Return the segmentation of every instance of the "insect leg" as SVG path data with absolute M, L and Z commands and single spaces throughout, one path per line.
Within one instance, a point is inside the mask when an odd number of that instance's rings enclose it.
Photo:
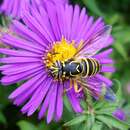
M 70 87 L 64 90 L 64 92 L 67 92 L 72 89 L 73 85 L 73 82 L 71 78 L 70 81 Z
M 82 87 L 78 88 L 78 86 L 76 80 L 74 80 L 74 89 L 76 93 L 78 93 L 82 91 Z

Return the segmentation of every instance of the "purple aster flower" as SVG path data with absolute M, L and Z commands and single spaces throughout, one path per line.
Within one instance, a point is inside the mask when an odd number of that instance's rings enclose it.
M 125 112 L 121 109 L 117 108 L 119 109 L 117 109 L 113 112 L 113 116 L 118 119 L 124 121 L 126 120 L 126 116 Z
M 56 122 L 61 118 L 63 110 L 63 94 L 66 94 L 75 112 L 79 113 L 83 111 L 80 105 L 80 98 L 79 93 L 81 93 L 82 97 L 85 88 L 95 97 L 100 97 L 103 85 L 108 88 L 112 85 L 112 81 L 103 76 L 102 73 L 107 72 L 113 72 L 114 68 L 110 65 L 114 62 L 109 56 L 113 50 L 111 48 L 105 49 L 99 53 L 100 50 L 111 45 L 113 41 L 112 37 L 108 35 L 106 39 L 106 31 L 108 26 L 106 26 L 101 18 L 97 19 L 94 23 L 94 18 L 86 14 L 85 7 L 81 11 L 78 5 L 74 6 L 68 5 L 69 4 L 64 5 L 60 4 L 55 5 L 51 2 L 45 2 L 45 8 L 42 8 L 42 6 L 35 8 L 30 7 L 30 11 L 26 10 L 27 9 L 23 10 L 23 15 L 22 19 L 24 23 L 14 20 L 11 28 L 14 35 L 7 34 L 3 34 L 1 41 L 8 45 L 12 47 L 12 49 L 0 49 L 0 53 L 7 55 L 7 57 L 0 59 L 0 62 L 5 65 L 0 67 L 1 72 L 4 76 L 1 80 L 2 85 L 8 85 L 23 81 L 24 81 L 22 85 L 15 90 L 9 97 L 13 102 L 17 106 L 24 104 L 24 106 L 21 111 L 29 116 L 33 114 L 39 108 L 39 119 L 45 116 L 47 110 L 47 120 L 48 124 L 53 118 Z M 99 62 L 102 67 L 99 72 L 92 76 L 88 76 L 82 79 L 82 83 L 88 83 L 84 87 L 80 84 L 78 79 L 65 76 L 65 74 L 59 71 L 64 65 L 62 64 L 74 57 L 79 58 L 92 58 Z M 75 88 L 82 88 L 80 92 L 77 92 Z
M 44 2 L 47 1 L 49 1 L 55 4 L 63 4 L 68 3 L 68 0 L 3 0 L 0 4 L 0 12 L 6 14 L 4 15 L 10 16 L 14 18 L 19 18 L 17 19 L 21 18 L 22 14 L 22 11 L 25 6 L 26 3 L 35 4 L 35 6 L 38 5 L 36 6 L 41 6 L 42 3 L 44 7 Z
M 32 4 L 34 1 L 35 4 L 39 4 L 40 7 L 42 3 L 44 6 L 44 2 L 45 3 L 48 1 L 53 3 L 54 4 L 64 4 L 68 3 L 68 0 L 32 0 Z
M 0 12 L 6 14 L 4 15 L 10 16 L 14 18 L 20 18 L 21 16 L 21 12 L 24 5 L 25 7 L 25 3 L 30 1 L 28 0 L 3 0 L 0 5 Z

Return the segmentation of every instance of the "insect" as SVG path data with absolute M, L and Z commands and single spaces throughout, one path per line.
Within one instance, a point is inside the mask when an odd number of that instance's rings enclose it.
M 58 61 L 53 64 L 53 65 L 50 69 L 50 71 L 52 75 L 54 78 L 59 80 L 61 79 L 63 80 L 70 79 L 70 81 L 74 83 L 74 86 L 75 92 L 79 93 L 82 89 L 84 89 L 90 92 L 90 94 L 92 90 L 88 90 L 88 88 L 89 84 L 83 79 L 94 76 L 95 75 L 100 72 L 101 68 L 101 64 L 95 59 L 91 58 L 81 58 L 80 60 L 76 60 L 72 59 L 65 61 L 67 62 L 62 62 Z M 95 95 L 95 97 L 97 97 L 101 99 L 103 98 L 109 101 L 115 101 L 116 99 L 116 97 L 113 91 L 109 88 L 103 87 L 101 94 L 102 95 L 97 95 L 97 94 L 93 92 Z M 83 87 L 82 88 L 78 88 L 78 84 L 81 84 L 79 85 Z M 72 86 L 68 89 L 68 90 L 72 88 Z
M 62 80 L 70 79 L 70 88 L 72 87 L 72 83 L 73 81 L 75 93 L 76 92 L 80 92 L 83 88 L 86 89 L 87 89 L 88 85 L 89 85 L 84 79 L 95 76 L 96 74 L 100 72 L 102 66 L 99 62 L 99 61 L 90 57 L 94 55 L 104 47 L 103 45 L 104 45 L 103 43 L 107 41 L 110 36 L 111 30 L 111 26 L 109 25 L 106 26 L 105 26 L 98 31 L 87 41 L 87 40 L 83 42 L 78 46 L 78 50 L 74 57 L 63 62 L 61 61 L 56 61 L 49 69 L 50 73 L 52 76 L 54 78 L 58 80 Z M 107 98 L 111 100 L 114 99 L 114 95 L 110 90 L 106 90 L 104 96 L 104 98 Z M 82 88 L 77 87 L 79 83 Z M 86 52 L 86 47 L 88 51 Z M 79 56 L 82 55 L 82 58 Z
M 72 59 L 70 59 L 64 62 L 62 62 L 58 61 L 54 63 L 52 67 L 50 69 L 52 76 L 56 79 L 71 79 L 69 78 L 75 79 L 79 77 L 83 78 L 88 77 L 94 76 L 96 74 L 100 71 L 101 66 L 100 64 L 96 59 L 92 58 L 82 58 L 78 60 Z
M 109 25 L 106 26 L 104 26 L 95 33 L 87 40 L 87 39 L 80 43 L 77 48 L 78 51 L 76 53 L 73 58 L 66 60 L 68 61 L 61 62 L 63 61 L 56 61 L 49 69 L 51 75 L 56 79 L 63 79 L 80 77 L 83 78 L 94 76 L 96 74 L 100 71 L 101 67 L 100 62 L 95 59 L 90 57 L 96 54 L 97 52 L 103 48 L 103 43 L 107 41 L 110 36 L 111 30 L 112 27 Z M 80 58 L 81 55 L 84 58 Z M 86 51 L 87 49 L 87 53 Z

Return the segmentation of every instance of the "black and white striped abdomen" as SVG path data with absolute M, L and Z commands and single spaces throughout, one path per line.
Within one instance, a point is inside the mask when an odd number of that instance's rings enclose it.
M 82 76 L 85 77 L 90 77 L 96 75 L 100 70 L 101 66 L 97 60 L 93 58 L 86 58 L 82 59 L 81 63 L 83 67 Z

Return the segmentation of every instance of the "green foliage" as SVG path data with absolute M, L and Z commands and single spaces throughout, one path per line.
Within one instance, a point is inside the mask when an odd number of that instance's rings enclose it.
M 73 119 L 70 121 L 65 123 L 64 126 L 69 126 L 79 124 L 84 121 L 86 120 L 86 115 L 80 115 L 82 116 L 78 116 Z
M 20 120 L 22 121 L 18 122 L 18 126 L 19 126 L 21 130 L 37 130 L 36 126 L 32 124 L 29 122 L 22 120 L 24 121 Z
M 96 121 L 92 127 L 92 129 L 90 130 L 101 130 L 103 126 L 103 124 L 97 121 Z
M 102 16 L 103 18 L 104 14 L 103 13 L 99 8 L 97 4 L 96 0 L 83 0 L 84 3 L 87 7 L 88 8 L 95 14 L 99 16 Z
M 98 120 L 102 122 L 106 125 L 111 129 L 114 127 L 119 129 L 122 130 L 128 130 L 129 127 L 130 129 L 130 125 L 122 121 L 115 119 L 115 117 L 109 116 L 108 115 L 106 116 L 100 115 L 96 117 L 97 119 Z
M 128 130 L 129 127 L 130 129 L 130 125 L 123 121 L 117 119 L 113 116 L 113 112 L 119 107 L 122 102 L 122 92 L 120 82 L 118 80 L 114 80 L 115 85 L 114 83 L 113 89 L 115 87 L 117 89 L 115 93 L 116 97 L 116 101 L 112 102 L 108 102 L 104 100 L 102 101 L 96 101 L 91 109 L 86 110 L 79 116 L 73 118 L 75 119 L 69 120 L 71 121 L 65 123 L 64 125 L 67 126 L 75 125 L 79 124 L 79 125 L 83 124 L 87 126 L 85 127 L 84 125 L 83 130 L 84 128 L 84 127 L 88 129 L 86 130 L 95 130 L 97 127 L 100 130 L 102 130 L 103 126 L 104 125 L 105 125 L 111 129 L 114 127 L 115 128 L 117 128 L 121 130 Z M 85 122 L 87 123 L 84 123 Z
M 0 110 L 0 123 L 2 123 L 6 125 L 7 122 L 5 116 L 4 115 Z

